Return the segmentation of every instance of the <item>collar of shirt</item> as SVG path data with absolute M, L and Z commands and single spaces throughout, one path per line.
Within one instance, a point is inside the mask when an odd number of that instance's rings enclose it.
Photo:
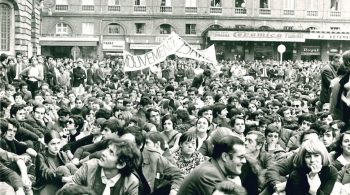
M 110 195 L 111 193 L 110 188 L 114 186 L 117 183 L 121 176 L 121 174 L 117 174 L 117 175 L 110 179 L 106 179 L 108 178 L 106 177 L 103 169 L 102 167 L 101 174 L 102 183 L 106 184 L 106 186 L 104 190 L 102 195 Z

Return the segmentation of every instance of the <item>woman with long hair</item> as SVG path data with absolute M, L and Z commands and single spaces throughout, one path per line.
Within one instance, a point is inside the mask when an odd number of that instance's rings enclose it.
M 162 123 L 163 132 L 161 132 L 164 138 L 164 139 L 168 146 L 171 153 L 173 153 L 179 150 L 179 146 L 178 144 L 181 133 L 180 133 L 174 129 L 176 129 L 177 121 L 175 116 L 171 115 L 166 115 L 162 118 L 161 125 Z

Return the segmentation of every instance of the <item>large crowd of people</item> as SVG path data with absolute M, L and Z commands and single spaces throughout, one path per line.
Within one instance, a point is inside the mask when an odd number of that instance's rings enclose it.
M 335 55 L 331 61 L 292 61 L 258 60 L 250 62 L 231 60 L 220 60 L 216 65 L 189 59 L 184 59 L 172 56 L 159 64 L 134 72 L 125 72 L 122 59 L 108 59 L 100 60 L 59 58 L 37 55 L 29 58 L 17 52 L 15 56 L 0 55 L 0 195 L 49 195 L 53 194 L 130 195 L 301 195 L 350 194 L 350 131 L 349 127 L 350 111 L 350 50 L 340 55 Z

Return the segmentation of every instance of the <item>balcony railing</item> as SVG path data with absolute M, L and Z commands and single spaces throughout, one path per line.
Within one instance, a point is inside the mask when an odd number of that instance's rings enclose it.
M 82 11 L 94 11 L 94 5 L 82 5 Z
M 294 16 L 295 14 L 295 10 L 283 10 L 283 15 L 286 16 Z
M 172 7 L 170 6 L 161 6 L 160 8 L 160 12 L 163 13 L 172 13 Z
M 135 5 L 134 8 L 134 12 L 141 13 L 146 13 L 146 6 L 139 5 Z
M 211 7 L 210 10 L 210 14 L 222 14 L 222 7 Z
M 98 36 L 94 35 L 77 34 L 41 34 L 41 37 L 58 37 L 73 38 L 98 38 Z
M 188 14 L 196 14 L 197 12 L 197 7 L 185 7 L 185 13 Z
M 108 11 L 111 12 L 120 12 L 121 8 L 119 5 L 115 5 L 113 6 L 108 6 Z
M 240 15 L 246 15 L 247 13 L 246 8 L 235 8 L 235 14 Z
M 335 18 L 340 18 L 341 16 L 341 12 L 339 11 L 331 11 L 330 13 L 330 17 Z
M 186 34 L 190 34 L 195 35 L 196 34 L 196 30 L 194 29 L 186 29 Z
M 307 16 L 310 17 L 318 17 L 318 10 L 307 10 Z
M 68 11 L 68 5 L 56 5 L 55 8 L 56 11 Z
M 145 34 L 145 30 L 143 29 L 136 29 L 136 34 Z
M 267 8 L 260 8 L 259 11 L 259 15 L 271 15 L 271 9 Z

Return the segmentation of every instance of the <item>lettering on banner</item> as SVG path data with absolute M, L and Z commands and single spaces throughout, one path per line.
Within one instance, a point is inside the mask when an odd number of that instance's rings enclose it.
M 124 63 L 125 67 L 124 71 L 134 71 L 146 68 L 165 60 L 167 56 L 174 54 L 178 55 L 180 57 L 184 57 L 189 58 L 196 59 L 212 63 L 216 62 L 215 52 L 215 48 L 213 47 L 209 50 L 205 50 L 201 52 L 197 50 L 191 46 L 178 36 L 177 34 L 173 33 L 156 48 L 153 49 L 153 50 L 142 55 L 135 55 L 135 56 L 124 50 Z M 214 52 L 214 55 L 210 54 Z

